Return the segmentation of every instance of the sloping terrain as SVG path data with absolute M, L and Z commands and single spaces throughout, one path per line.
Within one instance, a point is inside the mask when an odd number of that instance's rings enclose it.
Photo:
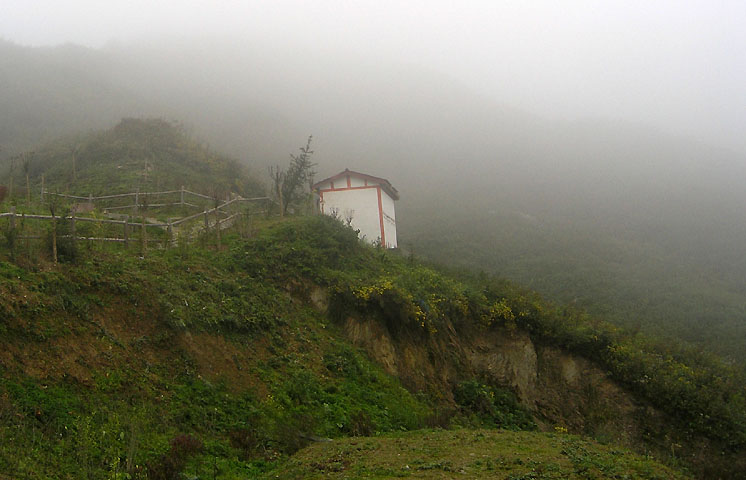
M 2 262 L 0 395 L 3 405 L 0 423 L 0 471 L 14 478 L 99 478 L 125 472 L 137 478 L 165 478 L 179 456 L 170 449 L 198 440 L 200 453 L 193 461 L 192 470 L 218 468 L 220 479 L 249 474 L 285 453 L 292 453 L 312 435 L 336 436 L 420 426 L 430 408 L 341 340 L 325 317 L 303 304 L 295 303 L 281 286 L 254 272 L 236 270 L 229 253 L 217 254 L 197 248 L 186 251 L 155 251 L 145 260 L 131 253 L 92 255 L 77 265 L 62 265 L 54 271 L 44 264 L 18 266 Z
M 456 478 L 473 479 L 600 479 L 613 478 L 640 479 L 677 479 L 686 477 L 675 471 L 621 449 L 596 444 L 574 436 L 488 430 L 456 430 L 452 431 L 427 431 L 393 434 L 372 438 L 351 438 L 328 443 L 318 443 L 299 452 L 277 469 L 267 474 L 266 478 L 292 479 L 297 478 L 405 478 L 428 479 Z
M 695 474 L 736 478 L 743 467 L 745 411 L 742 384 L 729 369 L 715 360 L 681 351 L 666 351 L 571 310 L 546 304 L 534 294 L 493 279 L 450 276 L 411 259 L 360 244 L 354 232 L 328 217 L 305 217 L 278 222 L 267 219 L 254 237 L 224 236 L 220 251 L 196 246 L 154 251 L 144 259 L 122 248 L 119 252 L 90 249 L 75 263 L 56 266 L 21 256 L 0 262 L 0 439 L 0 471 L 17 478 L 69 478 L 113 476 L 125 472 L 135 478 L 169 478 L 178 470 L 201 477 L 242 478 L 281 469 L 285 458 L 313 440 L 434 427 L 460 426 L 584 433 L 654 454 L 661 460 L 685 463 Z M 530 469 L 567 465 L 568 453 L 556 457 L 557 442 L 579 445 L 578 440 L 560 435 L 554 441 L 536 440 L 545 453 L 531 460 Z M 601 466 L 611 462 L 604 452 Z
M 32 194 L 35 200 L 40 191 L 43 175 L 45 189 L 51 192 L 68 193 L 86 196 L 90 194 L 95 196 L 119 193 L 177 190 L 183 186 L 195 191 L 210 195 L 218 191 L 222 197 L 231 192 L 249 196 L 263 193 L 263 186 L 249 174 L 247 167 L 236 160 L 217 153 L 190 137 L 181 125 L 158 118 L 145 119 L 125 118 L 109 130 L 91 132 L 87 134 L 65 137 L 49 143 L 29 153 L 17 156 L 14 160 L 13 178 L 17 196 L 25 196 L 26 186 L 25 172 L 28 171 Z
M 116 123 L 123 116 L 151 116 L 183 119 L 216 145 L 262 169 L 281 160 L 312 132 L 323 157 L 322 176 L 346 168 L 372 172 L 401 186 L 402 200 L 397 208 L 401 244 L 438 262 L 475 268 L 524 284 L 561 303 L 573 302 L 614 323 L 689 341 L 736 361 L 746 362 L 744 294 L 746 229 L 743 155 L 638 125 L 592 118 L 575 122 L 549 121 L 515 109 L 480 95 L 435 72 L 348 55 L 287 47 L 268 41 L 239 43 L 202 40 L 93 49 L 71 46 L 35 49 L 0 41 L 0 175 L 6 174 L 7 159 L 56 136 Z M 125 161 L 120 161 L 102 173 L 131 164 L 142 174 L 150 157 L 145 142 Z M 56 186 L 67 188 L 74 142 L 60 155 L 68 166 Z M 147 181 L 179 184 L 177 172 L 155 172 Z M 94 194 L 104 183 L 81 185 L 81 195 Z M 16 186 L 24 184 L 18 164 Z M 189 181 L 186 186 L 202 192 L 201 186 Z

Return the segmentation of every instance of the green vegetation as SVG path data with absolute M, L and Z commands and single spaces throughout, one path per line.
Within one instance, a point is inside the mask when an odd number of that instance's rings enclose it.
M 153 232 L 148 256 L 136 246 L 76 244 L 61 237 L 73 229 L 67 220 L 37 229 L 21 216 L 15 229 L 0 225 L 0 472 L 20 478 L 169 478 L 181 471 L 195 477 L 237 478 L 282 471 L 285 458 L 311 440 L 352 435 L 378 435 L 430 426 L 464 425 L 518 429 L 550 428 L 540 410 L 517 402 L 516 392 L 474 373 L 447 341 L 493 333 L 507 336 L 528 333 L 539 348 L 554 347 L 588 358 L 635 396 L 645 429 L 638 445 L 675 464 L 686 463 L 703 478 L 738 477 L 745 470 L 746 412 L 743 372 L 701 351 L 645 336 L 650 333 L 682 336 L 732 358 L 744 360 L 744 223 L 740 168 L 736 158 L 693 145 L 629 132 L 619 125 L 588 129 L 550 125 L 529 127 L 535 120 L 485 112 L 467 121 L 420 128 L 436 97 L 442 111 L 468 111 L 450 95 L 419 95 L 401 124 L 382 130 L 375 116 L 361 116 L 355 128 L 373 135 L 364 142 L 347 134 L 336 156 L 399 171 L 401 182 L 439 193 L 437 198 L 420 197 L 426 208 L 401 209 L 402 245 L 412 239 L 418 254 L 519 281 L 569 306 L 550 304 L 533 292 L 488 276 L 448 274 L 410 258 L 360 245 L 352 232 L 327 219 L 295 219 L 277 224 L 262 218 L 245 231 L 166 248 L 167 232 Z M 29 50 L 0 41 L 3 118 L 0 138 L 8 163 L 0 172 L 11 198 L 0 199 L 3 212 L 13 205 L 19 213 L 68 213 L 70 204 L 36 201 L 43 184 L 48 190 L 82 195 L 177 189 L 182 185 L 213 197 L 262 194 L 264 189 L 237 162 L 207 149 L 178 125 L 162 120 L 124 120 L 108 131 L 68 137 L 31 152 L 27 149 L 41 138 L 113 121 L 120 111 L 138 111 L 136 104 L 176 105 L 191 96 L 193 115 L 218 138 L 239 140 L 233 151 L 267 153 L 278 117 L 291 119 L 297 110 L 257 112 L 251 95 L 215 97 L 213 87 L 188 88 L 182 78 L 204 71 L 205 64 L 158 74 L 149 55 L 114 55 L 71 47 Z M 507 473 L 515 478 L 625 476 L 637 470 L 627 464 L 617 471 L 580 441 L 559 438 L 568 445 L 545 463 Z M 413 367 L 396 371 L 374 363 L 346 337 L 345 325 L 372 322 L 393 339 L 392 349 L 421 348 Z M 226 66 L 212 70 L 216 79 L 232 78 L 241 92 L 266 91 Z M 413 381 L 419 367 L 451 367 L 451 376 L 429 384 Z M 457 461 L 435 458 L 417 463 L 417 471 L 448 474 Z M 77 222 L 79 235 L 100 237 L 111 234 L 104 226 Z M 403 159 L 423 157 L 442 177 L 423 179 L 421 165 Z M 484 181 L 470 184 L 456 158 L 465 158 Z M 132 220 L 146 222 L 155 199 L 146 197 Z M 280 68 L 273 76 L 292 92 L 296 82 Z M 157 213 L 159 221 L 186 213 L 182 206 Z M 644 424 L 648 410 L 664 412 L 664 422 Z M 476 205 L 471 197 L 474 190 L 499 192 Z M 115 75 L 102 75 L 101 64 L 118 64 Z M 297 168 L 289 185 L 309 180 Z M 392 477 L 399 467 L 386 467 L 376 475 Z M 308 144 L 299 157 L 310 169 Z M 245 138 L 249 124 L 260 132 Z M 598 318 L 634 329 L 627 332 Z M 386 144 L 385 150 L 360 146 Z M 601 158 L 611 170 L 598 169 Z
M 124 119 L 110 130 L 60 139 L 32 152 L 22 154 L 9 162 L 17 167 L 9 171 L 16 186 L 11 200 L 21 203 L 26 199 L 26 181 L 21 163 L 27 164 L 33 200 L 39 198 L 43 174 L 45 190 L 53 192 L 95 196 L 121 193 L 175 190 L 185 186 L 194 191 L 223 198 L 231 192 L 249 196 L 261 194 L 264 187 L 251 177 L 239 162 L 216 153 L 190 137 L 180 125 L 160 119 Z
M 339 159 L 328 170 L 374 166 L 397 185 L 407 185 L 397 208 L 401 246 L 413 243 L 417 253 L 438 262 L 482 270 L 532 288 L 558 303 L 573 303 L 617 325 L 684 339 L 743 364 L 746 360 L 746 310 L 744 304 L 746 269 L 746 230 L 743 155 L 617 121 L 550 122 L 492 104 L 429 72 L 410 72 L 411 83 L 390 83 L 379 65 L 351 67 L 344 75 L 332 57 L 287 55 L 261 44 L 244 45 L 210 57 L 208 67 L 203 56 L 173 53 L 204 49 L 202 43 L 98 50 L 67 45 L 53 48 L 31 48 L 0 40 L 0 111 L 0 157 L 32 150 L 30 170 L 44 156 L 35 144 L 58 135 L 114 124 L 124 112 L 160 111 L 186 120 L 219 148 L 249 159 L 262 170 L 287 148 L 287 131 L 304 132 L 311 123 L 324 132 L 341 132 L 324 142 L 326 160 Z M 325 78 L 340 110 L 334 111 L 331 99 L 297 91 L 297 66 L 310 77 Z M 60 190 L 70 182 L 74 151 L 80 142 L 80 163 L 87 157 L 85 141 L 71 140 L 60 143 Z M 150 147 L 144 142 L 132 148 L 132 159 L 112 164 L 143 173 Z M 391 98 L 399 114 L 382 107 L 382 115 L 364 115 L 351 124 L 349 112 L 370 111 L 370 99 Z M 19 156 L 15 170 L 14 196 L 24 198 L 23 160 Z M 148 182 L 167 184 L 155 161 Z M 453 123 L 451 114 L 433 115 L 435 105 L 438 112 L 474 112 Z M 237 69 L 237 64 L 262 65 L 264 75 L 255 75 L 255 68 Z M 96 193 L 98 182 L 90 181 L 78 193 Z M 0 167 L 0 183 L 7 184 L 6 169 Z M 268 50 L 280 61 L 266 62 Z M 182 183 L 206 193 L 189 179 Z M 351 88 L 356 79 L 369 79 Z M 177 179 L 178 169 L 167 173 Z M 424 74 L 432 80 L 423 86 Z
M 574 436 L 487 430 L 469 430 L 439 431 L 435 430 L 390 434 L 374 438 L 353 438 L 313 445 L 303 450 L 263 477 L 284 479 L 299 478 L 418 478 L 422 479 L 459 478 L 473 479 L 480 478 L 514 480 L 561 479 L 684 479 L 684 475 L 627 451 L 594 443 Z
M 575 204 L 544 208 L 527 206 L 514 198 L 501 197 L 482 201 L 468 206 L 438 201 L 438 211 L 433 211 L 423 203 L 416 214 L 406 215 L 407 221 L 401 229 L 400 244 L 433 261 L 453 267 L 486 272 L 525 285 L 558 303 L 571 303 L 617 325 L 665 338 L 683 340 L 746 366 L 746 311 L 743 285 L 744 271 L 743 224 L 741 218 L 728 222 L 716 220 L 723 209 L 713 209 L 713 213 L 691 214 L 707 207 L 686 196 L 680 204 L 689 206 L 682 212 L 670 212 L 654 206 L 643 212 L 596 212 L 593 205 Z
M 157 477 L 177 465 L 194 474 L 218 471 L 218 479 L 261 470 L 280 455 L 295 451 L 313 437 L 367 434 L 420 427 L 431 409 L 359 353 L 339 341 L 323 315 L 291 301 L 278 283 L 264 283 L 247 272 L 224 268 L 228 256 L 194 247 L 186 258 L 180 251 L 158 251 L 144 260 L 126 253 L 95 255 L 53 271 L 43 267 L 21 268 L 7 262 L 0 263 L 3 280 L 0 284 L 4 356 L 0 373 L 0 398 L 4 402 L 0 422 L 0 471 L 23 478 L 72 478 L 126 475 Z M 233 238 L 234 250 L 250 245 Z M 227 365 L 220 359 L 232 352 Z
M 460 382 L 454 389 L 455 402 L 466 411 L 473 415 L 472 419 L 476 419 L 476 424 L 491 424 L 507 430 L 536 430 L 536 425 L 530 413 L 518 403 L 513 393 L 508 390 L 482 384 L 474 380 Z
M 248 240 L 235 233 L 222 237 L 223 249 L 207 249 L 199 245 L 154 251 L 144 259 L 124 251 L 91 251 L 53 269 L 43 261 L 15 264 L 6 259 L 0 263 L 0 325 L 3 330 L 0 396 L 2 403 L 0 469 L 19 477 L 145 476 L 152 478 L 177 468 L 189 474 L 232 478 L 270 471 L 280 459 L 315 439 L 417 429 L 433 424 L 501 427 L 520 430 L 537 428 L 531 413 L 520 406 L 511 392 L 467 376 L 451 386 L 455 405 L 436 384 L 414 394 L 345 341 L 339 326 L 349 317 L 376 319 L 395 338 L 427 345 L 454 329 L 461 332 L 496 328 L 528 331 L 537 342 L 559 346 L 602 364 L 617 380 L 651 404 L 678 419 L 674 426 L 686 438 L 706 437 L 723 457 L 718 472 L 733 468 L 745 446 L 746 408 L 742 383 L 736 373 L 713 358 L 665 348 L 638 335 L 630 335 L 574 309 L 550 305 L 535 294 L 489 277 L 451 276 L 399 254 L 360 244 L 354 231 L 324 216 L 262 221 L 264 227 Z M 327 292 L 328 312 L 311 307 L 310 298 L 317 289 Z M 651 432 L 651 441 L 665 443 L 664 432 Z
M 316 164 L 311 161 L 313 153 L 311 146 L 312 136 L 308 136 L 307 144 L 299 149 L 301 153 L 297 155 L 291 154 L 291 162 L 285 170 L 278 165 L 270 167 L 269 171 L 273 185 L 272 190 L 278 202 L 281 215 L 286 215 L 290 206 L 301 207 L 301 211 L 306 210 L 310 203 L 309 193 L 314 179 Z
M 364 248 L 357 244 L 354 233 L 340 228 L 331 218 L 310 218 L 278 225 L 255 240 L 260 256 L 249 250 L 235 252 L 235 262 L 250 271 L 266 272 L 270 277 L 286 280 L 299 273 L 317 283 L 331 286 L 330 313 L 339 320 L 350 312 L 377 316 L 393 331 L 425 336 L 435 334 L 449 322 L 457 326 L 478 325 L 517 328 L 527 331 L 538 341 L 560 347 L 600 363 L 620 382 L 681 421 L 691 433 L 700 433 L 723 442 L 730 449 L 736 451 L 746 446 L 746 395 L 742 373 L 712 356 L 627 332 L 569 306 L 555 306 L 546 302 L 537 294 L 501 280 L 467 277 L 459 281 L 424 265 L 406 260 L 388 252 Z

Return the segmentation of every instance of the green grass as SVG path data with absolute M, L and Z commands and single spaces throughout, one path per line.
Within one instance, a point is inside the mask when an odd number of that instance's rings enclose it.
M 262 477 L 283 479 L 300 478 L 369 478 L 373 479 L 398 478 L 437 479 L 444 478 L 483 478 L 513 480 L 546 479 L 686 479 L 685 475 L 628 451 L 598 444 L 575 436 L 540 433 L 513 432 L 501 430 L 433 430 L 391 434 L 375 437 L 346 438 L 326 443 L 316 443 L 299 452 Z
M 75 262 L 52 267 L 43 263 L 22 268 L 6 261 L 0 262 L 3 350 L 8 352 L 0 369 L 0 471 L 22 478 L 100 478 L 125 472 L 140 479 L 169 451 L 169 444 L 181 435 L 190 435 L 203 443 L 203 449 L 187 461 L 186 473 L 217 471 L 217 478 L 232 478 L 239 473 L 263 471 L 278 458 L 299 449 L 313 436 L 337 437 L 352 434 L 419 428 L 432 410 L 427 402 L 404 389 L 401 384 L 344 342 L 324 314 L 292 300 L 283 285 L 231 265 L 229 251 L 218 252 L 195 245 L 187 250 L 155 251 L 144 259 L 127 252 L 89 252 Z M 228 237 L 234 252 L 252 244 Z
M 160 119 L 131 119 L 124 119 L 112 129 L 57 140 L 38 148 L 27 157 L 32 197 L 37 198 L 40 192 L 43 174 L 45 181 L 45 188 L 51 192 L 66 193 L 84 196 L 91 194 L 95 196 L 119 193 L 177 190 L 183 185 L 192 190 L 209 195 L 219 191 L 222 197 L 231 192 L 247 195 L 264 192 L 263 186 L 249 175 L 244 167 L 235 160 L 216 153 L 188 136 L 180 125 Z M 25 203 L 26 181 L 23 166 L 24 159 L 17 159 L 13 177 L 15 188 L 13 201 L 21 205 Z

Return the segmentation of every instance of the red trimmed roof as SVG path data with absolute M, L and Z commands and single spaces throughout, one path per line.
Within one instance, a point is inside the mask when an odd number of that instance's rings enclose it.
M 317 189 L 323 184 L 334 181 L 341 177 L 345 177 L 348 175 L 353 175 L 367 180 L 371 182 L 379 184 L 386 193 L 394 200 L 399 200 L 399 196 L 398 192 L 391 184 L 388 180 L 370 175 L 345 169 L 344 171 L 315 183 L 312 187 L 313 191 Z

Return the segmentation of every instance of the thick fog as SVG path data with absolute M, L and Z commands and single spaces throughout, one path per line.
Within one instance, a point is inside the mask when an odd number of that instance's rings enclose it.
M 262 46 L 270 56 L 272 47 L 298 49 L 298 56 L 321 55 L 332 63 L 378 65 L 387 71 L 392 63 L 433 70 L 492 100 L 550 118 L 583 119 L 599 117 L 638 123 L 746 153 L 746 136 L 741 133 L 746 120 L 746 6 L 741 2 L 641 1 L 607 2 L 581 1 L 550 2 L 344 1 L 203 2 L 199 1 L 34 1 L 5 0 L 0 7 L 0 37 L 25 45 L 57 45 L 67 42 L 94 47 L 131 44 L 160 45 L 164 38 L 197 38 L 209 45 L 207 38 L 228 38 L 238 47 L 245 44 Z M 398 78 L 399 72 L 381 72 L 390 83 L 423 80 Z M 191 57 L 196 63 L 216 54 L 208 48 Z M 253 65 L 235 65 L 237 69 L 251 70 Z

